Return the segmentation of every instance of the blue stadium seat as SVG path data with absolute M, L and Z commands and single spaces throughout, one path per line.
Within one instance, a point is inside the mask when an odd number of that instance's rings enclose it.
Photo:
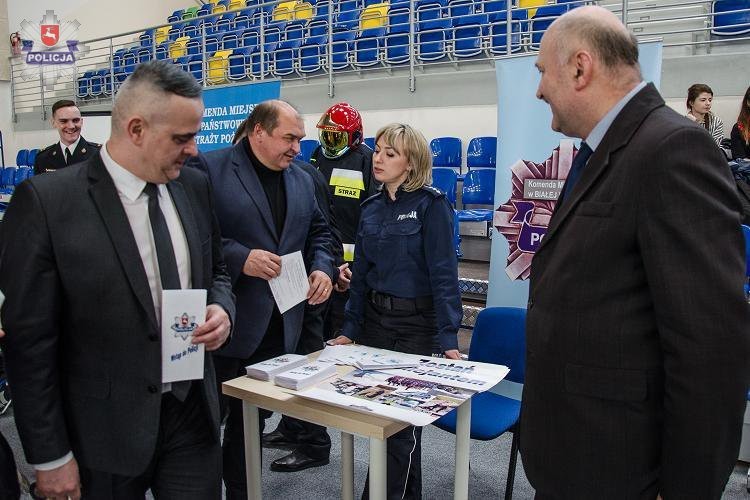
M 260 26 L 250 25 L 249 27 L 239 32 L 239 47 L 253 48 L 258 46 L 260 42 Z
M 351 51 L 355 36 L 355 33 L 351 31 L 336 31 L 333 33 L 332 48 L 332 54 L 331 58 L 332 62 L 332 69 L 337 70 L 345 69 L 349 67 L 349 55 Z
M 476 13 L 477 11 L 474 0 L 448 0 L 448 16 L 454 20 L 454 24 L 457 19 L 463 16 L 468 16 Z
M 254 50 L 251 49 L 250 58 L 249 74 L 254 78 L 264 77 L 270 74 L 271 70 L 271 64 L 273 60 L 274 53 L 278 45 L 279 44 L 275 42 L 264 44 L 264 52 L 261 54 L 259 47 Z
M 209 35 L 205 37 L 205 46 L 206 54 L 210 56 L 219 50 L 219 40 L 218 35 Z
M 287 23 L 285 28 L 284 35 L 284 39 L 287 40 L 299 39 L 302 41 L 307 35 L 307 22 L 300 20 L 292 21 Z
M 283 21 L 278 21 L 273 23 L 267 24 L 264 28 L 264 43 L 269 44 L 273 43 L 277 44 L 284 40 L 283 35 L 286 28 L 287 22 Z
M 336 28 L 342 30 L 353 30 L 357 28 L 359 24 L 360 20 L 360 12 L 357 10 L 346 10 L 344 11 L 340 11 L 336 18 Z
M 220 50 L 233 50 L 239 47 L 239 40 L 236 32 L 227 32 L 219 35 L 219 44 Z
M 115 73 L 120 72 L 124 63 L 124 53 L 128 50 L 124 48 L 120 48 L 115 51 L 112 56 L 112 67 Z
M 213 29 L 216 34 L 229 32 L 235 29 L 234 25 L 237 14 L 236 12 L 226 12 L 214 21 Z
M 205 16 L 211 14 L 212 6 L 211 2 L 207 2 L 198 9 L 197 13 L 197 17 Z
M 432 170 L 432 186 L 437 188 L 446 194 L 447 198 L 451 203 L 455 208 L 456 200 L 457 174 L 452 168 L 440 167 L 434 167 Z
M 327 17 L 329 11 L 331 7 L 331 0 L 312 0 L 311 2 L 314 6 L 315 10 L 314 11 L 314 18 L 318 18 Z
M 456 58 L 471 58 L 483 54 L 484 50 L 483 40 L 487 34 L 488 26 L 488 15 L 484 14 L 468 14 L 454 20 L 453 25 L 453 56 Z
M 132 49 L 128 49 L 123 56 L 123 62 L 119 69 L 115 69 L 114 77 L 115 76 L 116 83 L 120 83 L 124 81 L 134 70 L 138 62 L 137 53 Z
M 40 150 L 40 149 L 36 148 L 29 150 L 29 151 L 27 159 L 27 165 L 31 167 L 33 167 L 35 163 L 36 158 Z M 33 173 L 33 168 L 32 171 Z
M 447 167 L 460 170 L 462 161 L 462 144 L 460 139 L 455 137 L 441 137 L 430 140 L 430 147 L 432 151 L 433 167 Z
M 148 47 L 152 45 L 154 41 L 154 29 L 148 29 L 143 32 L 139 37 L 139 41 L 140 45 L 144 47 Z
M 2 174 L 0 176 L 0 187 L 7 188 L 12 188 L 15 184 L 15 175 L 18 167 L 12 166 L 7 166 L 2 170 Z
M 555 20 L 566 12 L 582 5 L 581 3 L 575 2 L 563 3 L 552 5 L 544 5 L 536 9 L 536 12 L 529 22 L 529 28 L 531 35 L 531 40 L 530 47 L 534 50 L 538 50 L 540 45 L 542 36 L 546 30 Z
M 375 137 L 366 137 L 364 140 L 364 142 L 370 149 L 374 151 L 375 147 Z
M 168 40 L 172 42 L 183 36 L 183 31 L 186 23 L 183 22 L 173 23 L 168 33 Z
M 187 65 L 187 71 L 192 74 L 195 79 L 200 83 L 202 83 L 204 78 L 203 63 L 203 57 L 201 53 L 196 55 L 189 55 Z
M 251 59 L 250 57 L 253 52 L 257 51 L 257 47 L 245 47 L 234 50 L 233 52 L 228 58 L 229 67 L 227 76 L 229 80 L 234 81 L 244 80 L 250 77 L 249 71 L 251 64 Z
M 507 54 L 508 46 L 507 23 L 507 12 L 505 9 L 505 1 L 499 2 L 490 2 L 502 8 L 500 11 L 489 13 L 489 46 L 488 50 L 490 55 L 502 55 Z M 511 14 L 511 31 L 510 44 L 511 52 L 516 52 L 522 49 L 522 34 L 525 29 L 527 14 L 527 10 L 513 10 Z
M 19 149 L 17 153 L 16 160 L 16 165 L 19 166 L 24 166 L 28 165 L 28 158 L 29 150 L 25 149 Z
M 437 19 L 431 19 L 418 22 L 416 29 L 416 56 L 419 61 L 423 62 L 427 62 L 440 60 L 446 57 L 448 44 L 452 30 L 452 20 L 448 18 L 446 19 L 439 18 Z M 422 12 L 428 12 L 433 13 L 429 9 Z
M 236 15 L 234 19 L 234 23 L 233 30 L 239 32 L 248 28 L 254 26 L 253 17 L 257 9 L 254 7 L 249 7 L 239 11 Z
M 307 139 L 300 141 L 300 152 L 297 156 L 297 159 L 300 159 L 306 162 L 309 162 L 313 152 L 320 144 L 318 140 L 312 139 Z
M 97 97 L 102 95 L 104 82 L 103 81 L 103 76 L 100 71 L 93 71 L 90 77 L 90 95 L 93 97 Z
M 81 99 L 89 98 L 91 94 L 91 77 L 94 72 L 92 71 L 86 71 L 83 75 L 78 77 L 76 83 L 76 96 Z
M 712 5 L 713 21 L 712 34 L 723 37 L 728 37 L 746 35 L 750 32 L 750 1 L 746 0 L 715 0 Z
M 321 35 L 313 37 L 308 37 L 299 48 L 299 66 L 298 71 L 302 76 L 320 71 L 325 68 L 326 60 L 326 41 L 327 35 Z
M 372 66 L 380 64 L 380 53 L 382 44 L 386 34 L 386 27 L 380 27 L 371 29 L 363 30 L 358 34 L 354 42 L 354 48 L 353 52 L 354 58 L 353 63 L 355 67 L 359 68 Z
M 494 198 L 496 169 L 475 169 L 468 172 L 464 179 L 462 194 L 462 202 L 464 206 L 464 210 L 458 211 L 459 221 L 492 221 L 494 209 L 466 209 L 466 205 L 494 205 Z
M 475 137 L 470 140 L 467 151 L 467 165 L 468 169 L 477 168 L 496 168 L 497 137 Z
M 14 183 L 13 181 L 14 186 L 19 184 L 25 180 L 29 177 L 29 172 L 33 169 L 29 166 L 18 166 L 14 176 Z
M 278 44 L 274 56 L 274 63 L 273 74 L 278 77 L 289 75 L 295 72 L 295 71 L 299 57 L 299 50 L 302 43 L 302 38 L 295 38 L 297 39 L 285 40 Z
M 179 21 L 183 19 L 182 18 L 184 11 L 183 9 L 179 9 L 174 11 L 171 15 L 167 17 L 167 23 L 171 24 Z

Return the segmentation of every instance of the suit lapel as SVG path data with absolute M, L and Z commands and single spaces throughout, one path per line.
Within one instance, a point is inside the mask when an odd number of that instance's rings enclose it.
M 101 160 L 101 156 L 97 155 L 88 162 L 88 174 L 90 182 L 89 193 L 104 223 L 126 276 L 136 297 L 146 312 L 154 328 L 158 330 L 158 324 L 155 313 L 152 296 L 145 270 L 128 219 L 113 182 Z
M 267 197 L 256 172 L 250 161 L 248 155 L 241 149 L 245 147 L 240 141 L 233 149 L 232 154 L 233 168 L 241 183 L 258 209 L 270 233 L 278 243 L 279 239 L 279 235 L 277 235 L 275 225 L 273 221 L 270 206 Z
M 179 182 L 169 182 L 167 186 L 180 218 L 187 242 L 190 257 L 191 267 L 191 280 L 193 288 L 203 288 L 204 279 L 203 281 L 202 253 L 200 237 L 194 214 L 183 185 Z
M 547 232 L 538 248 L 537 253 L 543 249 L 558 231 L 560 227 L 609 166 L 611 155 L 626 145 L 646 117 L 656 108 L 664 105 L 664 102 L 653 84 L 648 84 L 631 99 L 619 113 L 607 131 L 602 141 L 592 155 L 584 168 L 578 181 L 569 195 L 555 210 L 550 221 Z

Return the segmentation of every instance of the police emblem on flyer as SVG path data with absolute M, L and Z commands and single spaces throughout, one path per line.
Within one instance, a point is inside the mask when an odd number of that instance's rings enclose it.
M 513 280 L 524 280 L 529 278 L 532 258 L 547 231 L 548 224 L 571 166 L 575 151 L 572 140 L 563 139 L 560 144 L 544 162 L 540 163 L 524 160 L 519 160 L 510 167 L 512 187 L 510 199 L 494 212 L 493 226 L 509 241 L 509 253 L 505 269 L 508 277 Z
M 174 332 L 174 337 L 180 337 L 184 340 L 186 340 L 198 326 L 195 321 L 195 316 L 190 316 L 186 313 L 183 313 L 181 316 L 175 317 L 175 320 L 171 327 Z

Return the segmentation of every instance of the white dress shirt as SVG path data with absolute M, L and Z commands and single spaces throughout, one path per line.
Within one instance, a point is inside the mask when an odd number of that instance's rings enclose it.
M 65 159 L 66 158 L 65 153 L 65 148 L 69 149 L 71 157 L 73 155 L 81 139 L 80 134 L 78 138 L 75 142 L 74 141 L 71 145 L 67 146 L 61 141 L 59 141 L 59 145 L 63 154 L 63 158 Z

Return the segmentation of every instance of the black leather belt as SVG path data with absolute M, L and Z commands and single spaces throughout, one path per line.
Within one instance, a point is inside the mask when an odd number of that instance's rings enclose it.
M 382 309 L 389 310 L 394 310 L 408 312 L 415 312 L 432 309 L 433 305 L 432 297 L 427 296 L 412 298 L 403 298 L 381 293 L 371 289 L 368 293 L 368 300 L 374 305 Z

